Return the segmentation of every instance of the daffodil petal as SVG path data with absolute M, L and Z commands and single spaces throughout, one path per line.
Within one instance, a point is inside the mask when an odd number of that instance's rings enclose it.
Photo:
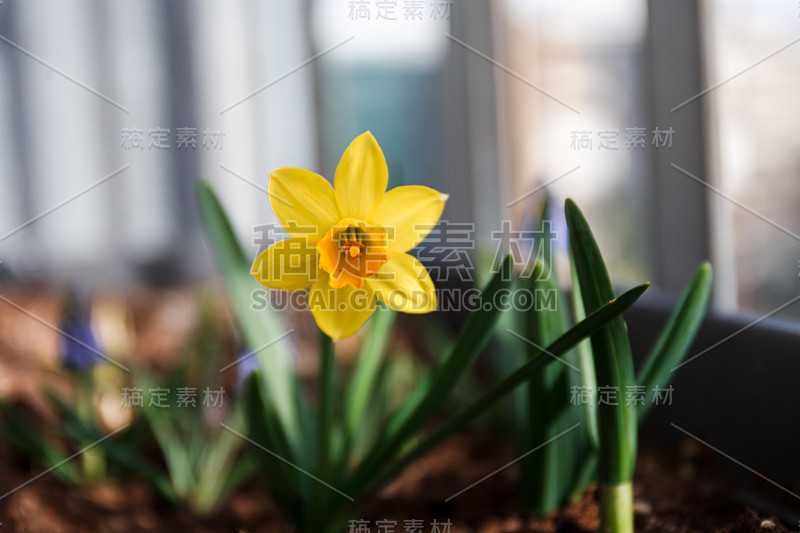
M 434 285 L 425 267 L 415 258 L 407 254 L 398 252 L 390 254 L 389 260 L 382 268 L 377 277 L 365 279 L 365 286 L 372 290 L 376 297 L 393 309 L 401 312 L 419 314 L 431 312 L 437 308 L 438 303 Z
M 269 192 L 271 205 L 285 230 L 293 237 L 307 237 L 312 243 L 321 238 L 340 217 L 335 194 L 329 182 L 320 175 L 304 169 L 287 167 L 270 172 Z
M 388 182 L 388 170 L 384 155 L 374 136 L 369 132 L 365 132 L 354 140 L 345 151 L 338 165 L 334 179 L 335 194 L 342 217 L 351 217 L 357 219 L 369 221 L 377 208 L 386 190 Z
M 271 246 L 257 257 L 251 268 L 251 273 L 258 282 L 267 287 L 280 290 L 295 291 L 307 289 L 318 278 L 317 253 L 316 248 L 308 245 L 305 238 L 292 237 L 279 242 Z
M 320 329 L 331 338 L 335 340 L 351 336 L 357 332 L 372 314 L 375 308 L 375 296 L 366 288 L 356 289 L 349 287 L 333 289 L 329 284 L 327 275 L 321 272 L 320 277 L 311 287 L 308 297 L 309 307 Z
M 442 213 L 448 196 L 431 188 L 422 186 L 401 186 L 388 191 L 384 196 L 373 218 L 373 222 L 386 228 L 388 235 L 387 247 L 391 250 L 404 252 L 413 248 L 425 238 L 438 221 Z

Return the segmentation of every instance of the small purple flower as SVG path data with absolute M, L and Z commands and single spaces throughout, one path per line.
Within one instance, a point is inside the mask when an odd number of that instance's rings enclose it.
M 563 202 L 559 205 L 554 202 L 549 202 L 546 216 L 550 223 L 550 233 L 551 243 L 554 253 L 559 254 L 567 254 L 569 249 L 569 233 L 565 213 L 563 207 Z
M 60 346 L 63 364 L 68 368 L 77 371 L 84 371 L 89 369 L 99 362 L 101 358 L 99 347 L 90 322 L 87 316 L 69 317 L 63 325 L 60 341 Z
M 259 350 L 254 351 L 245 346 L 241 348 L 236 359 L 233 364 L 236 366 L 236 383 L 237 389 L 241 390 L 246 380 L 255 370 L 259 368 L 259 355 L 266 347 L 266 346 Z M 289 351 L 289 355 L 293 363 L 296 364 L 298 359 L 297 346 L 297 341 L 292 337 L 281 339 Z
M 242 390 L 245 381 L 258 367 L 258 362 L 257 355 L 250 350 L 244 349 L 239 352 L 237 359 L 238 363 L 236 363 L 236 383 L 237 389 Z

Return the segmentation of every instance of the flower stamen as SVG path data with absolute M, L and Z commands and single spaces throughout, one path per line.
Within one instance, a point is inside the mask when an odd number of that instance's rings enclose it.
M 359 256 L 361 251 L 359 247 L 363 247 L 364 245 L 360 243 L 354 243 L 356 244 L 351 244 L 347 250 L 347 254 L 348 253 L 350 257 L 355 258 Z
M 365 278 L 376 275 L 388 258 L 386 230 L 380 226 L 371 226 L 361 221 L 350 219 L 344 219 L 334 226 L 317 244 L 320 259 L 319 264 L 320 268 L 329 274 L 331 287 L 338 288 L 345 286 L 356 288 L 361 288 Z

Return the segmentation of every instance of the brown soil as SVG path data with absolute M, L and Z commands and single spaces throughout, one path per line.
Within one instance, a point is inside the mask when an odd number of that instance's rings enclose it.
M 256 532 L 275 533 L 288 531 L 264 487 L 256 482 L 247 485 L 211 517 L 197 518 L 187 511 L 163 504 L 140 481 L 130 480 L 114 485 L 91 487 L 66 486 L 49 473 L 31 482 L 43 470 L 0 445 L 0 532 L 52 533 L 203 532 Z M 597 531 L 598 522 L 594 491 L 590 489 L 579 502 L 545 520 L 526 523 L 518 516 L 516 467 L 506 468 L 450 500 L 445 500 L 513 460 L 515 456 L 511 447 L 487 440 L 485 435 L 457 435 L 410 468 L 395 483 L 365 502 L 352 516 L 368 521 L 370 531 L 381 531 L 375 522 L 386 519 L 397 521 L 394 531 L 404 531 L 405 520 L 422 520 L 424 533 L 433 533 L 432 521 L 451 522 L 450 532 L 546 532 L 585 533 Z M 678 450 L 666 451 L 658 447 L 642 446 L 635 482 L 637 531 L 641 533 L 707 533 L 790 532 L 774 517 L 762 516 L 730 500 L 731 484 L 724 483 L 724 476 L 713 469 L 710 453 L 689 441 Z M 41 394 L 43 386 L 67 391 L 57 369 L 58 334 L 9 305 L 0 305 L 0 398 L 23 402 L 45 420 L 52 420 L 52 414 Z M 146 294 L 139 290 L 140 299 L 131 303 L 136 329 L 133 339 L 119 338 L 119 343 L 134 342 L 128 350 L 156 363 L 170 362 L 188 337 L 198 314 L 187 290 Z M 58 323 L 58 308 L 52 292 L 4 289 L 2 294 L 49 323 Z M 340 531 L 349 531 L 345 523 Z
M 516 469 L 510 466 L 447 502 L 452 495 L 499 468 L 513 458 L 509 449 L 498 450 L 483 439 L 458 435 L 405 472 L 400 479 L 363 505 L 353 516 L 369 523 L 369 531 L 392 531 L 377 529 L 378 520 L 396 521 L 395 531 L 404 531 L 405 520 L 422 520 L 424 532 L 436 531 L 431 525 L 435 519 L 440 524 L 450 521 L 450 532 L 482 532 L 588 533 L 597 531 L 598 521 L 594 490 L 590 489 L 579 502 L 547 519 L 526 523 L 519 516 L 516 505 Z M 85 488 L 66 486 L 48 474 L 0 500 L 0 531 L 33 533 L 86 532 L 217 532 L 221 531 L 278 533 L 288 531 L 265 490 L 257 484 L 252 484 L 234 496 L 216 515 L 206 518 L 193 517 L 188 511 L 161 504 L 139 481 Z M 724 485 L 707 481 L 712 477 L 702 468 L 709 460 L 701 451 L 687 442 L 678 453 L 643 449 L 636 476 L 636 528 L 639 533 L 742 533 L 755 532 L 784 533 L 790 531 L 775 518 L 762 516 L 729 500 Z M 4 453 L 0 459 L 0 491 L 4 494 L 35 476 L 41 469 L 24 467 L 14 455 Z M 340 531 L 347 532 L 349 527 L 345 523 Z
M 480 439 L 457 436 L 411 468 L 392 486 L 385 490 L 368 515 L 373 523 L 382 518 L 391 517 L 400 523 L 407 518 L 423 518 L 428 525 L 434 518 L 440 523 L 449 519 L 452 523 L 451 531 L 490 533 L 512 532 L 559 533 L 593 533 L 598 530 L 599 522 L 595 488 L 591 486 L 580 501 L 546 519 L 526 522 L 518 516 L 517 471 L 512 465 L 446 502 L 451 496 L 507 464 L 514 458 L 508 449 L 500 453 L 488 440 L 476 445 Z M 714 460 L 709 451 L 688 440 L 678 450 L 668 451 L 656 446 L 644 446 L 640 454 L 635 477 L 635 509 L 636 531 L 640 533 L 747 533 L 752 532 L 787 533 L 791 532 L 775 517 L 763 516 L 729 499 L 731 484 L 725 482 L 725 475 L 713 468 Z

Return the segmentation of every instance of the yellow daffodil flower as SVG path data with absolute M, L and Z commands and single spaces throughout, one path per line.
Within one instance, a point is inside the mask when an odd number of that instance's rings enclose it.
M 290 237 L 271 246 L 257 257 L 250 272 L 265 287 L 291 291 L 310 289 L 308 297 L 309 306 L 321 330 L 335 340 L 355 334 L 374 311 L 377 299 L 399 312 L 426 313 L 437 309 L 437 299 L 433 282 L 422 264 L 407 253 L 426 237 L 441 216 L 447 196 L 433 189 L 422 186 L 401 186 L 387 192 L 388 170 L 384 156 L 376 140 L 369 131 L 355 139 L 345 151 L 336 170 L 333 187 L 322 176 L 307 170 L 296 168 L 283 168 L 270 173 L 269 191 L 271 206 Z

